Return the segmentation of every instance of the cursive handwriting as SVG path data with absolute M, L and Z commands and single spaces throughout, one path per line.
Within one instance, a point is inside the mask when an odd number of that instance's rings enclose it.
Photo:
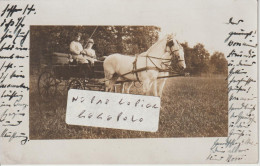
M 240 28 L 241 27 L 245 24 L 246 20 L 230 17 L 227 26 L 230 26 L 230 31 L 224 41 L 224 43 L 228 43 L 227 46 L 230 50 L 229 54 L 227 54 L 229 70 L 227 78 L 228 82 L 229 104 L 230 105 L 228 110 L 229 116 L 229 131 L 226 138 L 217 138 L 210 149 L 210 154 L 206 158 L 206 160 L 220 161 L 225 162 L 231 163 L 244 160 L 246 159 L 248 151 L 250 151 L 250 148 L 256 148 L 257 143 L 256 140 L 251 139 L 252 134 L 256 132 L 257 117 L 256 110 L 256 74 L 253 72 L 257 70 L 256 61 L 257 63 L 256 54 L 256 48 L 257 44 L 256 35 L 256 30 L 248 29 L 248 30 Z M 240 31 L 236 30 L 240 29 Z
M 28 77 L 25 72 L 23 64 L 28 64 L 29 60 L 29 49 L 28 45 L 29 35 L 30 31 L 28 26 L 26 26 L 26 19 L 37 13 L 34 4 L 19 5 L 7 4 L 2 11 L 0 11 L 0 70 L 0 124 L 2 127 L 0 128 L 1 138 L 10 142 L 14 142 L 14 140 L 20 140 L 20 144 L 23 145 L 28 142 L 28 133 L 24 132 L 17 132 L 24 128 L 25 123 L 22 122 L 27 120 L 28 112 L 28 104 L 25 98 L 25 94 L 27 94 L 29 90 L 29 86 L 26 80 Z

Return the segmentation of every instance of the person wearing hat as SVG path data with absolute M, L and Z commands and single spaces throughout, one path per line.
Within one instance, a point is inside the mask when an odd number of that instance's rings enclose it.
M 81 43 L 80 44 L 80 40 L 82 35 L 81 33 L 77 33 L 75 36 L 74 40 L 70 43 L 70 51 L 72 55 L 72 58 L 78 62 L 81 63 L 88 63 L 87 59 L 82 55 L 86 53 L 85 52 Z
M 96 58 L 95 50 L 93 49 L 92 48 L 93 44 L 94 46 L 94 40 L 92 39 L 88 39 L 87 42 L 86 47 L 83 51 L 84 57 L 91 62 L 92 65 L 94 65 L 94 63 L 97 59 Z

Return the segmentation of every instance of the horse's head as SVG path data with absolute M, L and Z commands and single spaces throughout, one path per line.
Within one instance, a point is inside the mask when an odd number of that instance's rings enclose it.
M 176 39 L 174 39 L 173 35 L 168 35 L 167 37 L 166 50 L 169 54 L 171 59 L 172 59 L 172 63 L 177 66 L 179 70 L 184 70 L 186 67 L 184 55 L 184 50 L 183 48 Z

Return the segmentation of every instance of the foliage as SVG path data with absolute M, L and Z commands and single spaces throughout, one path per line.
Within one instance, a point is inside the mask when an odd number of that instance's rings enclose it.
M 153 26 L 99 26 L 95 32 L 92 37 L 95 43 L 94 48 L 98 57 L 107 56 L 113 53 L 118 53 L 134 55 L 145 51 L 154 43 L 158 40 L 160 28 Z M 31 59 L 31 63 L 38 64 L 40 63 L 40 56 L 45 56 L 54 52 L 69 53 L 69 45 L 77 33 L 82 33 L 81 43 L 84 46 L 92 33 L 95 31 L 96 26 L 31 26 L 31 39 L 30 37 L 31 45 L 31 50 L 30 55 Z
M 228 67 L 227 69 L 228 63 L 223 53 L 219 52 L 214 52 L 210 59 L 210 63 L 209 61 L 210 67 L 210 72 L 214 74 L 220 74 L 227 73 L 228 71 Z
M 158 40 L 160 29 L 159 27 L 151 26 L 99 26 L 92 37 L 95 42 L 94 48 L 96 51 L 97 57 L 107 56 L 113 53 L 119 53 L 131 55 L 139 54 L 145 51 Z M 32 65 L 40 66 L 42 58 L 54 52 L 69 53 L 69 45 L 76 33 L 82 33 L 82 38 L 81 42 L 83 46 L 85 45 L 90 36 L 95 30 L 96 26 L 31 26 L 30 60 Z M 186 66 L 187 66 L 186 71 L 193 75 L 201 75 L 202 73 L 213 74 L 227 74 L 227 61 L 223 53 L 216 52 L 212 55 L 206 50 L 203 44 L 199 43 L 193 47 L 189 47 L 188 42 L 182 44 L 184 49 Z
M 228 67 L 227 65 L 227 61 L 223 53 L 217 52 L 216 52 L 212 55 L 206 50 L 203 44 L 199 43 L 192 48 L 189 47 L 187 42 L 186 42 L 182 44 L 183 48 L 184 48 L 185 60 L 187 68 L 186 71 L 193 75 L 199 75 L 203 73 L 210 74 L 227 74 Z

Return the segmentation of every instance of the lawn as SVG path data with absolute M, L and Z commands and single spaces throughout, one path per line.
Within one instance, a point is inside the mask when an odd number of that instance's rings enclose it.
M 61 90 L 56 97 L 49 102 L 42 102 L 37 91 L 37 75 L 31 75 L 30 80 L 30 139 L 80 139 L 119 138 L 155 138 L 178 137 L 225 137 L 228 133 L 228 95 L 227 82 L 224 77 L 178 77 L 168 79 L 164 88 L 163 95 L 161 99 L 161 103 L 162 107 L 160 111 L 159 129 L 156 133 L 102 128 L 80 126 L 68 125 L 65 123 L 66 103 L 66 90 Z M 141 88 L 137 86 L 131 89 L 131 93 L 135 93 L 140 94 Z

